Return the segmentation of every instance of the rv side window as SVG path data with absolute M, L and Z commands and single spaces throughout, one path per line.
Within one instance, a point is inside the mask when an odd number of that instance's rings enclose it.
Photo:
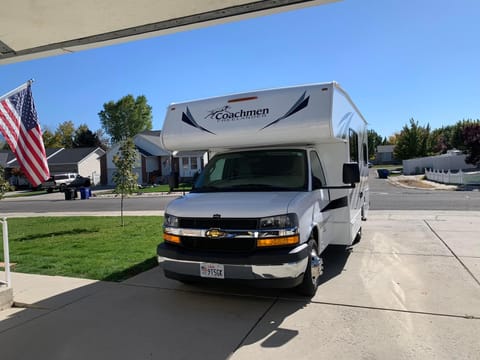
M 317 153 L 315 151 L 311 151 L 310 154 L 311 167 L 312 183 L 312 188 L 313 190 L 321 188 L 321 187 L 326 185 L 326 180 L 320 160 Z
M 367 144 L 364 143 L 363 146 L 363 157 L 364 165 L 367 166 L 368 164 L 368 151 Z
M 349 137 L 350 157 L 350 161 L 353 162 L 357 162 L 359 161 L 358 142 L 358 135 L 353 129 L 349 129 Z

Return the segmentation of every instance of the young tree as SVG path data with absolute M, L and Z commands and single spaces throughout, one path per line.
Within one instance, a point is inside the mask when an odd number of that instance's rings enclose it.
M 113 180 L 116 186 L 115 191 L 116 193 L 121 195 L 121 225 L 124 226 L 124 219 L 123 215 L 124 211 L 124 200 L 125 196 L 132 193 L 139 188 L 137 182 L 138 176 L 133 171 L 136 160 L 137 153 L 135 147 L 135 145 L 132 138 L 128 138 L 121 141 L 118 153 L 113 158 L 113 162 L 116 167 L 116 170 L 113 175 Z
M 112 143 L 118 142 L 126 138 L 130 138 L 143 131 L 152 129 L 152 119 L 151 106 L 148 105 L 146 97 L 142 95 L 135 98 L 131 95 L 127 95 L 116 102 L 110 101 L 103 105 L 103 110 L 98 113 L 101 121 L 102 127 L 111 138 Z
M 467 163 L 475 165 L 480 165 L 480 122 L 476 122 L 478 123 L 473 123 L 465 126 L 463 132 L 464 144 L 468 154 L 465 160 Z

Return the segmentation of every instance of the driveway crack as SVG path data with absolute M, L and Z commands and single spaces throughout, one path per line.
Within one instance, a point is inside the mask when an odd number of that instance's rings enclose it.
M 480 286 L 480 280 L 476 278 L 476 277 L 465 264 L 455 253 L 450 247 L 440 236 L 432 227 L 427 220 L 424 220 L 425 223 L 432 232 L 446 247 L 457 260 L 470 275 L 479 286 Z

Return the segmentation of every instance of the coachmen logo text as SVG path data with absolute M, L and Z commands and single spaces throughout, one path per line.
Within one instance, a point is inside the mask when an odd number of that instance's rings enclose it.
M 208 111 L 206 118 L 214 119 L 218 122 L 224 122 L 240 120 L 249 119 L 254 119 L 264 117 L 269 114 L 269 108 L 253 109 L 241 109 L 238 111 L 232 112 L 230 106 L 227 105 L 222 108 L 220 108 Z

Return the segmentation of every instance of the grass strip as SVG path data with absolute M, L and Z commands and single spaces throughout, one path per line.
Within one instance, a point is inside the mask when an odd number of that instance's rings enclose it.
M 66 276 L 109 281 L 121 281 L 156 266 L 156 246 L 163 241 L 162 234 L 163 216 L 125 217 L 125 227 L 121 226 L 120 217 L 81 217 L 50 217 L 18 218 L 8 219 L 10 254 L 11 263 L 17 263 L 15 271 L 25 273 Z M 0 258 L 3 258 L 3 250 L 0 248 Z

